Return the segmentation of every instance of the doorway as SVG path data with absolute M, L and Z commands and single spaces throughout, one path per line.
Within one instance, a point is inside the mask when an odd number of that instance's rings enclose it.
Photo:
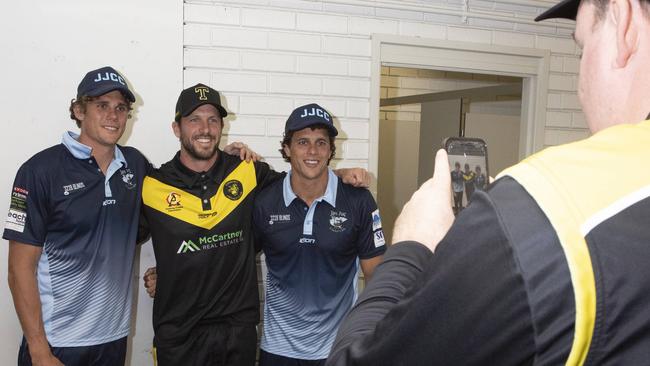
M 485 138 L 490 146 L 489 156 L 492 175 L 528 155 L 543 148 L 543 144 L 549 52 L 533 49 L 519 49 L 458 42 L 426 40 L 376 34 L 373 38 L 373 65 L 371 87 L 376 93 L 371 96 L 370 170 L 378 179 L 373 189 L 381 209 L 385 234 L 391 239 L 393 223 L 403 205 L 422 182 L 432 176 L 434 155 L 443 137 L 464 135 Z

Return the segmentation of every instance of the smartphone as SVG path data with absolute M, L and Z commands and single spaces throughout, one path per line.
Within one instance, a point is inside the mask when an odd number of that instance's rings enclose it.
M 452 201 L 451 203 L 454 213 L 457 214 L 469 203 L 474 192 L 478 190 L 485 190 L 489 182 L 489 177 L 487 147 L 485 141 L 479 138 L 454 137 L 450 137 L 444 140 L 444 147 L 448 154 L 451 175 Z

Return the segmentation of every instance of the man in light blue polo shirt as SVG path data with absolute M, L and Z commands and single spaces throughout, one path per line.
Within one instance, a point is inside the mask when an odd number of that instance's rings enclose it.
M 385 245 L 379 212 L 372 196 L 368 190 L 342 183 L 327 166 L 335 153 L 334 139 L 338 132 L 334 126 L 331 114 L 316 103 L 296 108 L 287 120 L 281 152 L 286 161 L 290 162 L 291 170 L 285 178 L 264 189 L 257 197 L 253 216 L 256 238 L 265 254 L 268 271 L 264 313 L 264 331 L 261 342 L 260 366 L 321 365 L 325 362 L 340 323 L 357 298 L 357 277 L 360 266 L 367 281 L 384 253 Z
M 116 145 L 125 129 L 135 97 L 120 74 L 110 66 L 88 72 L 79 85 L 76 99 L 71 100 L 70 114 L 80 128 L 80 134 L 64 132 L 62 143 L 39 152 L 22 165 L 17 174 L 12 190 L 10 207 L 3 236 L 9 243 L 9 284 L 24 336 L 19 352 L 18 365 L 114 366 L 124 364 L 130 323 L 131 297 L 131 281 L 141 199 L 141 184 L 150 164 L 137 149 Z

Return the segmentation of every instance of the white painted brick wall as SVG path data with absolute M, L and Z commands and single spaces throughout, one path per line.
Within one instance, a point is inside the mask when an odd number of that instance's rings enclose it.
M 296 24 L 295 13 L 284 11 L 278 11 L 262 9 L 243 9 L 241 15 L 243 26 L 268 28 L 285 29 L 294 29 Z
M 323 95 L 336 96 L 359 97 L 369 98 L 369 93 L 370 85 L 369 81 L 344 79 L 325 79 L 323 82 Z
M 575 89 L 574 81 L 574 77 L 569 75 L 551 74 L 549 77 L 549 83 L 548 88 L 551 90 L 574 91 Z
M 219 47 L 248 48 L 255 48 L 262 49 L 267 47 L 268 34 L 264 31 L 244 29 L 215 27 L 211 29 L 211 45 Z M 184 37 L 188 38 L 187 33 Z
M 229 113 L 232 113 L 237 114 L 239 111 L 239 96 L 235 94 L 225 93 L 221 93 L 221 96 L 223 105 Z M 211 83 L 207 84 L 212 87 L 214 87 L 215 86 Z M 230 115 L 226 118 L 230 118 Z
M 492 39 L 492 32 L 487 30 L 467 28 L 453 27 L 449 27 L 447 31 L 447 40 L 457 41 L 479 43 L 485 43 L 489 44 Z
M 312 74 L 329 75 L 347 75 L 348 73 L 349 64 L 348 60 L 341 58 L 317 56 L 298 56 L 297 61 L 297 72 L 300 73 Z
M 230 73 L 220 71 L 212 73 L 212 86 L 219 91 L 228 92 L 244 92 L 265 93 L 267 90 L 267 76 L 264 74 Z
M 493 43 L 497 45 L 502 45 L 507 46 L 518 47 L 533 48 L 535 43 L 535 39 L 534 35 L 520 33 L 497 31 L 493 32 Z
M 217 24 L 223 24 L 236 25 L 240 24 L 240 9 L 231 7 L 217 6 L 201 4 L 184 4 L 184 17 L 186 22 L 201 22 Z
M 398 22 L 394 20 L 355 17 L 351 17 L 349 21 L 350 34 L 369 35 L 374 33 L 383 34 L 398 34 Z
M 292 51 L 311 52 L 321 52 L 321 37 L 318 35 L 311 35 L 298 33 L 276 32 L 271 32 L 268 34 L 269 42 L 269 49 Z
M 224 130 L 224 134 L 229 135 L 243 135 L 266 136 L 267 129 L 266 120 L 265 118 L 254 117 L 246 116 L 238 116 L 234 119 L 226 122 Z
M 349 75 L 352 76 L 366 77 L 370 77 L 370 71 L 371 65 L 370 61 L 364 60 L 359 60 L 353 59 L 349 61 Z
M 365 119 L 369 118 L 369 102 L 363 101 L 347 101 L 347 107 L 346 116 L 356 118 L 365 118 Z
M 248 70 L 272 71 L 287 72 L 294 72 L 296 68 L 296 56 L 292 55 L 266 52 L 241 52 L 241 69 Z
M 284 128 L 286 120 L 286 118 L 275 118 L 271 117 L 266 119 L 267 123 L 267 136 L 271 136 L 282 137 L 284 132 Z
M 308 13 L 299 13 L 297 16 L 297 30 L 324 33 L 335 33 L 348 34 L 348 18 L 344 16 L 328 15 Z
M 370 39 L 350 38 L 330 36 L 325 36 L 323 39 L 323 50 L 325 53 L 345 55 L 356 56 L 370 56 Z
M 586 135 L 586 124 L 576 94 L 578 64 L 577 49 L 570 35 L 573 30 L 563 22 L 531 23 L 530 19 L 543 10 L 544 6 L 530 1 L 472 1 L 464 24 L 461 0 L 448 0 L 434 4 L 429 2 L 377 0 L 363 6 L 358 1 L 264 0 L 186 0 L 184 7 L 184 85 L 189 86 L 202 81 L 222 91 L 229 110 L 236 114 L 226 134 L 254 142 L 253 147 L 280 165 L 284 165 L 276 151 L 286 118 L 294 107 L 316 101 L 332 112 L 341 131 L 339 157 L 335 163 L 338 167 L 351 163 L 367 167 L 370 106 L 371 36 L 378 33 L 514 47 L 546 49 L 551 51 L 545 144 L 552 145 Z M 430 70 L 428 75 L 410 69 L 382 67 L 383 77 L 380 93 L 383 98 L 433 91 L 469 87 L 497 81 L 489 76 L 467 80 L 449 80 L 442 71 Z M 380 115 L 411 120 L 419 118 L 419 105 L 386 108 Z
M 347 139 L 368 140 L 369 136 L 369 125 L 367 121 L 362 122 L 354 121 L 343 120 L 339 119 L 339 124 L 337 127 L 340 129 L 341 135 Z
M 213 49 L 194 49 L 186 48 L 184 54 L 184 63 L 185 67 L 223 68 L 228 69 L 239 69 L 240 65 L 240 54 L 236 51 Z
M 293 109 L 293 100 L 290 98 L 270 97 L 249 96 L 242 96 L 240 99 L 240 113 L 250 114 L 284 116 L 288 116 Z
M 270 78 L 270 92 L 273 93 L 299 94 L 316 95 L 321 94 L 322 84 L 321 78 L 317 77 L 304 77 L 280 75 L 272 75 Z M 289 110 L 287 114 L 291 113 Z
M 369 149 L 368 142 L 345 141 L 344 146 L 342 157 L 346 159 L 367 159 L 369 154 L 368 153 Z

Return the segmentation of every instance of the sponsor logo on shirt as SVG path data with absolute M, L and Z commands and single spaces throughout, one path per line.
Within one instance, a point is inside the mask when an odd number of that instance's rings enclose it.
M 199 251 L 200 251 L 200 249 L 193 241 L 189 240 L 187 241 L 183 241 L 180 246 L 176 254 L 185 253 L 188 251 L 192 252 Z
M 184 240 L 178 248 L 177 253 L 178 254 L 189 252 L 195 252 L 203 250 L 207 250 L 225 247 L 243 242 L 244 241 L 243 234 L 243 230 L 239 230 L 237 231 L 210 235 L 199 237 L 194 240 Z
M 346 229 L 344 225 L 343 225 L 348 219 L 346 218 L 347 214 L 346 212 L 336 211 L 330 211 L 330 218 L 329 222 L 330 226 L 330 230 L 334 232 L 342 232 Z
M 374 244 L 376 248 L 385 245 L 385 240 L 383 230 L 380 229 L 380 230 L 374 232 L 373 234 Z
M 10 208 L 6 222 L 5 228 L 23 233 L 27 217 L 26 212 L 18 210 L 12 209 Z
M 170 192 L 165 199 L 168 205 L 169 206 L 165 209 L 168 211 L 177 211 L 182 209 L 183 207 L 181 203 L 181 194 L 174 192 Z
M 114 205 L 116 204 L 116 200 L 114 199 L 105 199 L 103 202 L 103 206 Z
M 122 176 L 122 180 L 125 184 L 126 188 L 130 190 L 136 187 L 136 185 L 134 181 L 134 175 L 130 169 L 126 168 L 120 170 Z
M 382 228 L 381 217 L 380 219 L 379 209 L 377 209 L 371 213 L 372 221 L 372 230 L 375 231 Z
M 273 225 L 275 223 L 283 223 L 290 222 L 291 220 L 290 214 L 271 214 L 269 217 L 269 222 L 268 220 L 269 225 Z
M 231 180 L 227 182 L 226 182 L 224 186 L 223 191 L 224 195 L 229 199 L 235 201 L 239 199 L 242 196 L 243 192 L 243 187 L 241 182 L 237 180 Z
M 201 213 L 197 214 L 198 218 L 201 219 L 206 219 L 215 216 L 219 215 L 218 214 L 218 212 L 214 211 L 207 213 Z
M 316 244 L 316 239 L 312 238 L 307 238 L 303 237 L 299 239 L 299 243 L 302 244 Z
M 77 182 L 79 183 L 68 184 L 70 185 L 65 185 L 62 187 L 64 191 L 63 194 L 67 196 L 68 195 L 72 192 L 85 188 L 85 184 L 82 182 Z
M 13 190 L 14 192 L 27 196 L 29 194 L 28 190 L 25 189 L 20 187 L 14 187 Z

